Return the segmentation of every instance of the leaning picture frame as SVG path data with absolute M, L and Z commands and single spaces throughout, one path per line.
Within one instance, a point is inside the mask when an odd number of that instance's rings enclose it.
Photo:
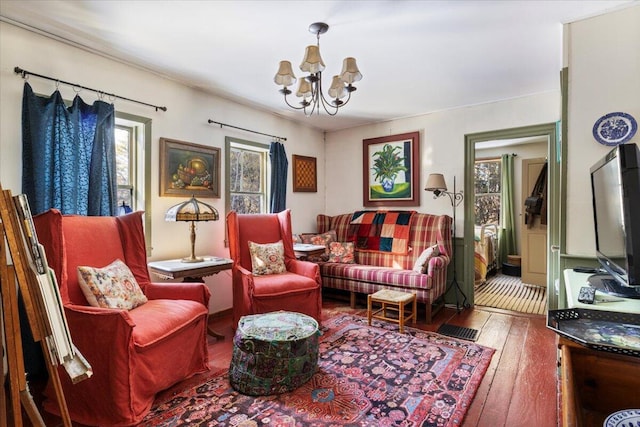
M 363 206 L 420 206 L 419 188 L 420 184 L 419 180 L 420 138 L 419 131 L 363 140 Z
M 220 148 L 202 145 L 166 138 L 160 138 L 160 196 L 179 197 L 190 196 L 210 198 L 220 198 Z

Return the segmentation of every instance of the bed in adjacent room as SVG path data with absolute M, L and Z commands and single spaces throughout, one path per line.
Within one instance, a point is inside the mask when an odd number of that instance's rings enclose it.
M 498 247 L 497 243 L 498 231 L 496 224 L 487 224 L 475 227 L 474 263 L 475 273 L 475 284 L 476 286 L 485 282 L 488 275 L 497 273 L 497 251 Z

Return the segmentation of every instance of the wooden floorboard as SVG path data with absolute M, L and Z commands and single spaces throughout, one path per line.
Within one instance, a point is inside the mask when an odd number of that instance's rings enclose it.
M 545 327 L 545 316 L 510 312 L 506 310 L 476 307 L 457 312 L 455 308 L 445 307 L 436 314 L 431 324 L 425 322 L 424 307 L 419 307 L 418 324 L 409 326 L 429 331 L 435 331 L 444 323 L 480 330 L 476 343 L 496 349 L 491 362 L 462 423 L 463 427 L 485 426 L 490 427 L 558 427 L 556 349 L 556 335 Z M 233 339 L 233 332 L 231 315 L 211 316 L 209 325 L 225 336 L 225 340 L 217 340 L 213 337 L 208 337 L 209 364 L 212 370 L 227 369 L 230 363 Z M 355 309 L 350 309 L 348 299 L 325 297 L 323 309 L 366 315 L 365 300 L 359 299 Z M 58 417 L 43 413 L 47 426 L 60 426 Z M 42 385 L 35 384 L 35 393 L 42 389 Z M 42 402 L 38 395 L 37 402 Z

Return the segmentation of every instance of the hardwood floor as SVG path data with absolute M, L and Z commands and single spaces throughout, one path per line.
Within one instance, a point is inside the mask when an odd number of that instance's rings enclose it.
M 546 328 L 545 316 L 518 313 L 489 308 L 477 307 L 457 313 L 455 308 L 443 308 L 435 316 L 432 324 L 425 324 L 424 306 L 419 307 L 420 314 L 417 325 L 408 326 L 435 332 L 442 323 L 446 323 L 480 330 L 476 343 L 496 349 L 490 365 L 463 422 L 462 427 L 521 427 L 549 427 L 558 426 L 558 386 L 556 350 L 556 333 Z M 231 315 L 211 316 L 210 326 L 225 336 L 225 340 L 217 340 L 213 337 L 208 336 L 210 365 L 212 369 L 227 369 L 230 363 L 233 335 Z M 355 311 L 350 309 L 348 300 L 325 295 L 324 308 L 366 315 L 365 299 L 358 299 Z M 59 420 L 44 413 L 47 425 L 59 425 Z

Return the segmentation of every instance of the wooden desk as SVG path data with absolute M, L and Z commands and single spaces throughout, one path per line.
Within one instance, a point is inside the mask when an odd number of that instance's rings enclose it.
M 202 262 L 186 263 L 178 259 L 155 261 L 148 263 L 149 270 L 154 274 L 164 279 L 172 280 L 175 279 L 181 279 L 185 282 L 205 282 L 202 278 L 208 276 L 216 274 L 224 270 L 230 270 L 233 265 L 232 259 L 209 256 L 204 256 Z M 224 335 L 207 326 L 208 333 L 218 339 L 224 339 Z
M 297 243 L 293 245 L 295 254 L 298 259 L 304 260 L 311 256 L 318 256 L 324 254 L 325 250 L 326 250 L 325 246 L 321 245 L 305 244 L 301 243 Z
M 591 349 L 559 336 L 558 344 L 560 355 L 563 427 L 601 427 L 607 416 L 619 410 L 637 408 L 639 403 L 637 394 L 640 389 L 640 358 Z M 580 287 L 587 285 L 588 273 L 578 273 L 568 268 L 564 274 L 568 308 L 579 308 L 593 310 L 601 310 L 631 313 L 640 313 L 640 299 L 624 299 L 597 292 L 595 304 L 584 304 L 576 301 Z M 611 302 L 597 302 L 597 299 L 622 300 Z
M 619 410 L 638 408 L 638 390 L 640 390 L 640 358 L 590 349 L 561 337 L 558 343 L 561 354 L 561 362 L 562 414 L 564 427 L 601 427 L 607 416 Z

